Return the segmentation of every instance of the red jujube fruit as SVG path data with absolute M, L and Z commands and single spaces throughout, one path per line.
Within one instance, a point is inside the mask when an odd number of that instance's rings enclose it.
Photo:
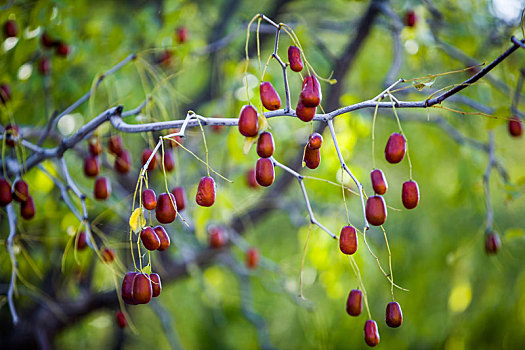
M 348 296 L 346 306 L 346 310 L 349 315 L 354 316 L 358 316 L 361 314 L 362 310 L 362 292 L 359 290 L 353 289 L 355 290 L 351 290 Z
M 257 188 L 258 186 L 258 184 L 256 178 L 255 169 L 249 169 L 246 173 L 246 181 L 247 185 L 251 188 Z
M 126 150 L 122 150 L 120 154 L 116 156 L 114 164 L 115 170 L 121 174 L 126 174 L 130 171 L 131 165 L 131 160 L 129 152 Z
M 11 203 L 12 199 L 12 194 L 11 187 L 6 179 L 0 179 L 0 206 L 5 206 Z
M 160 294 L 162 290 L 162 287 L 160 277 L 157 273 L 151 273 L 150 276 L 152 288 L 152 297 L 158 297 Z
M 84 172 L 85 176 L 90 177 L 96 177 L 99 173 L 100 170 L 99 165 L 98 157 L 96 156 L 90 155 L 85 158 L 84 163 Z
M 263 106 L 267 109 L 271 111 L 279 109 L 281 105 L 281 101 L 279 96 L 270 82 L 262 82 L 260 85 L 260 95 Z
M 35 215 L 35 210 L 36 212 L 34 201 L 32 197 L 33 196 L 28 196 L 26 201 L 21 203 L 20 207 L 20 211 L 21 215 L 25 220 L 28 220 L 32 219 Z
M 160 241 L 155 231 L 150 227 L 144 227 L 141 231 L 140 236 L 143 244 L 145 248 L 151 251 L 156 250 L 160 247 Z
M 29 191 L 27 183 L 23 180 L 19 179 L 14 183 L 13 189 L 12 198 L 16 201 L 20 203 L 27 201 L 29 196 Z
M 306 107 L 302 102 L 300 98 L 299 100 L 296 109 L 296 114 L 298 118 L 304 122 L 310 122 L 314 118 L 316 111 L 316 107 Z
M 209 207 L 213 205 L 215 201 L 215 183 L 213 178 L 206 176 L 201 179 L 199 183 L 198 188 L 196 195 L 196 203 L 201 206 L 205 207 Z
M 171 191 L 175 198 L 176 205 L 177 211 L 181 211 L 185 208 L 186 202 L 186 196 L 185 191 L 183 187 L 176 187 Z
M 309 141 L 308 146 L 312 149 L 317 149 L 321 148 L 323 140 L 323 136 L 316 132 L 313 132 L 309 137 Z
M 151 156 L 153 152 L 153 150 L 149 149 L 145 149 L 142 154 L 141 161 L 142 159 L 142 168 L 146 164 L 148 160 Z M 148 163 L 147 171 L 153 171 L 156 167 L 157 154 L 154 155 L 156 156 L 153 156 L 149 164 Z
M 405 16 L 405 22 L 406 26 L 410 27 L 414 27 L 415 26 L 417 22 L 417 18 L 416 13 L 412 10 L 411 10 L 407 12 Z
M 4 25 L 4 33 L 5 37 L 9 38 L 10 37 L 16 37 L 18 33 L 18 26 L 15 20 L 7 20 Z
M 99 177 L 95 180 L 94 189 L 94 195 L 95 199 L 100 200 L 104 200 L 108 198 L 110 196 L 111 192 L 111 185 L 109 179 L 106 177 Z
M 166 172 L 171 172 L 175 167 L 175 162 L 174 160 L 172 151 L 168 149 L 164 154 L 163 162 L 164 168 Z
M 246 137 L 253 137 L 257 135 L 259 127 L 258 122 L 258 115 L 257 111 L 252 105 L 246 105 L 242 107 L 239 118 L 238 125 L 239 132 Z
M 392 133 L 387 142 L 385 149 L 385 157 L 388 162 L 393 164 L 398 163 L 404 158 L 406 150 L 406 141 L 403 135 L 398 133 Z
M 152 296 L 152 287 L 150 279 L 147 275 L 142 273 L 138 273 L 135 277 L 133 283 L 133 301 L 139 304 L 147 304 L 151 300 Z
M 128 304 L 135 305 L 136 303 L 133 298 L 133 287 L 135 276 L 138 274 L 135 272 L 128 272 L 125 276 L 122 283 L 121 292 L 122 299 Z
M 256 180 L 259 185 L 266 187 L 271 185 L 274 181 L 275 177 L 274 166 L 272 161 L 268 158 L 259 158 L 256 164 L 256 171 L 255 169 L 256 176 Z
M 386 220 L 387 216 L 386 205 L 383 197 L 378 195 L 373 195 L 375 196 L 370 196 L 367 200 L 366 205 L 366 209 L 365 209 L 367 221 L 371 224 L 375 226 L 379 226 L 383 224 Z
M 418 204 L 419 200 L 419 191 L 418 186 L 416 182 L 412 180 L 403 183 L 402 190 L 402 200 L 403 204 L 407 209 L 411 209 L 415 208 Z
M 260 255 L 258 249 L 251 247 L 253 248 L 249 248 L 246 252 L 246 266 L 250 269 L 254 269 L 258 266 Z
M 358 245 L 358 241 L 356 231 L 354 227 L 350 226 L 344 226 L 341 231 L 339 241 L 340 249 L 342 253 L 349 255 L 353 254 L 356 252 Z
M 371 173 L 371 181 L 373 189 L 376 194 L 382 195 L 386 192 L 388 188 L 388 184 L 385 177 L 383 172 L 379 169 L 374 169 Z
M 116 322 L 119 328 L 125 328 L 127 325 L 127 321 L 125 316 L 123 312 L 121 311 L 117 311 L 116 314 Z
M 373 347 L 374 347 L 379 344 L 380 340 L 380 338 L 376 322 L 372 320 L 367 320 L 365 324 L 364 331 L 365 342 L 366 342 L 368 346 Z
M 142 196 L 142 203 L 145 209 L 150 210 L 151 210 L 155 209 L 157 205 L 157 201 L 155 192 L 151 189 L 147 189 L 143 191 Z
M 268 158 L 272 156 L 274 152 L 274 142 L 272 134 L 268 132 L 264 132 L 259 135 L 259 136 L 257 144 L 257 153 L 260 157 L 264 158 Z
M 16 143 L 19 136 L 19 127 L 15 124 L 8 124 L 5 129 L 6 135 L 6 144 L 11 147 L 14 147 Z
M 391 302 L 387 305 L 386 312 L 385 321 L 389 327 L 395 328 L 399 327 L 402 323 L 403 319 L 403 317 L 400 305 L 396 302 Z
M 222 228 L 218 227 L 214 227 L 209 230 L 209 243 L 211 248 L 219 248 L 223 247 L 226 243 L 226 236 Z
M 158 237 L 160 242 L 160 246 L 156 250 L 162 251 L 166 250 L 170 245 L 170 238 L 166 231 L 163 227 L 159 225 L 153 228 Z
M 320 86 L 319 82 L 316 77 L 312 75 L 313 76 L 307 76 L 304 78 L 302 91 L 300 95 L 300 100 L 301 98 L 302 104 L 306 107 L 317 107 L 321 103 L 322 99 L 322 95 Z
M 303 68 L 303 64 L 301 56 L 301 53 L 299 48 L 295 46 L 290 46 L 288 49 L 288 58 L 291 70 L 295 72 L 300 72 Z
M 159 222 L 165 224 L 170 223 L 174 221 L 176 217 L 176 212 L 174 204 L 175 202 L 175 197 L 171 194 L 163 193 L 159 195 L 155 212 L 156 217 Z
M 113 262 L 115 257 L 115 253 L 113 249 L 108 248 L 104 248 L 104 249 L 101 254 L 102 258 L 104 262 L 109 263 Z
M 311 169 L 316 169 L 320 164 L 321 158 L 320 153 L 320 149 L 313 149 L 308 146 L 306 146 L 304 151 L 304 155 L 303 160 L 304 161 L 306 166 Z
M 491 232 L 487 234 L 486 233 L 485 242 L 485 250 L 487 254 L 496 254 L 499 250 L 501 245 L 501 241 L 499 235 L 495 232 Z
M 78 237 L 76 239 L 76 247 L 78 251 L 84 250 L 87 246 L 87 240 L 85 232 L 81 231 L 78 233 Z
M 123 150 L 121 137 L 117 135 L 112 135 L 108 140 L 108 146 L 109 152 L 115 155 L 119 155 L 121 154 Z
M 101 145 L 98 137 L 92 137 L 88 142 L 88 149 L 91 154 L 91 155 L 96 156 L 101 154 L 102 152 L 102 145 Z
M 516 116 L 512 116 L 508 121 L 508 130 L 510 135 L 514 137 L 521 137 L 523 130 L 522 122 L 520 118 Z

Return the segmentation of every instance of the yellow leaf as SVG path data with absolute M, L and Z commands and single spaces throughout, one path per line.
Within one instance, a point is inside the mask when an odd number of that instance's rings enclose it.
M 253 137 L 246 137 L 245 140 L 243 150 L 243 152 L 245 155 L 248 154 L 248 153 L 253 145 L 257 140 L 257 136 Z
M 136 208 L 138 209 L 135 209 L 130 217 L 129 222 L 130 228 L 131 226 L 132 231 L 136 232 L 144 227 L 146 223 L 146 221 L 143 215 L 142 209 L 140 208 Z
M 258 122 L 259 124 L 259 131 L 265 131 L 269 126 L 267 120 L 267 119 L 262 113 L 261 115 L 260 113 Z

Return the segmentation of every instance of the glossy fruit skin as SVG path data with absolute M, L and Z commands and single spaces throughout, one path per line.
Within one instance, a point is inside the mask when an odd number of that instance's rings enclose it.
M 85 249 L 87 246 L 86 236 L 85 232 L 81 231 L 78 233 L 78 237 L 76 239 L 76 249 L 80 251 Z
M 281 105 L 281 101 L 279 96 L 270 82 L 262 82 L 260 85 L 260 93 L 261 101 L 264 107 L 269 110 L 272 111 L 279 109 Z
M 177 42 L 179 43 L 183 43 L 187 41 L 188 37 L 188 32 L 187 28 L 183 27 L 181 27 L 177 29 Z
M 499 250 L 501 246 L 501 241 L 499 235 L 495 232 L 491 232 L 485 235 L 485 250 L 488 255 L 496 254 Z
M 103 176 L 96 178 L 94 188 L 94 195 L 95 199 L 100 200 L 105 200 L 110 196 L 111 192 L 111 184 L 108 178 Z
M 125 328 L 127 325 L 127 321 L 125 316 L 123 312 L 121 311 L 117 311 L 116 314 L 115 319 L 116 317 L 116 322 L 119 328 Z
M 321 157 L 320 153 L 320 149 L 311 149 L 309 146 L 305 147 L 305 148 L 303 160 L 304 161 L 306 166 L 311 169 L 315 169 L 320 165 Z
M 253 248 L 249 248 L 246 252 L 246 264 L 247 268 L 252 269 L 258 268 L 257 267 L 259 263 L 260 255 L 258 249 L 251 247 Z
M 316 107 L 308 107 L 304 106 L 304 105 L 300 99 L 296 108 L 296 114 L 298 118 L 304 122 L 310 122 L 314 118 L 316 111 Z
M 141 240 L 145 248 L 151 251 L 156 250 L 160 247 L 160 241 L 156 233 L 152 228 L 148 226 L 142 229 L 140 234 Z
M 226 236 L 222 228 L 218 227 L 214 227 L 209 230 L 209 243 L 210 247 L 215 249 L 223 247 L 226 243 Z
M 16 201 L 20 203 L 27 201 L 29 196 L 29 191 L 28 184 L 23 180 L 19 179 L 14 183 L 13 188 L 12 198 Z
M 136 304 L 133 298 L 133 284 L 135 277 L 138 274 L 135 272 L 128 272 L 125 276 L 122 283 L 121 292 L 122 299 L 128 304 L 134 305 Z
M 339 240 L 340 249 L 343 254 L 349 255 L 353 254 L 357 251 L 358 245 L 358 240 L 356 231 L 354 227 L 350 226 L 344 226 L 341 231 L 340 235 Z
M 102 258 L 105 263 L 109 263 L 113 262 L 115 257 L 115 253 L 113 249 L 108 248 L 104 248 L 104 249 L 101 254 Z
M 122 150 L 122 152 L 115 158 L 114 167 L 117 172 L 121 174 L 126 174 L 130 171 L 131 167 L 131 160 L 129 152 L 126 150 Z
M 99 173 L 100 170 L 98 158 L 99 157 L 90 155 L 91 156 L 87 156 L 84 160 L 84 168 L 83 166 L 85 176 L 90 177 L 96 177 Z
M 322 135 L 316 132 L 313 132 L 309 137 L 309 141 L 308 146 L 312 149 L 320 149 L 322 145 L 323 139 Z
M 158 239 L 159 237 L 160 244 L 159 248 L 157 250 L 161 251 L 165 251 L 170 245 L 170 238 L 166 231 L 161 225 L 154 227 L 153 229 L 157 235 Z
M 4 23 L 4 34 L 6 38 L 12 37 L 16 37 L 18 33 L 18 26 L 15 20 L 9 20 Z
M 0 84 L 0 103 L 4 104 L 11 99 L 11 90 L 9 85 L 5 83 L 1 83 L 3 84 Z
M 412 10 L 411 10 L 407 12 L 405 16 L 405 22 L 406 26 L 410 27 L 414 27 L 416 25 L 417 21 L 417 17 L 414 11 Z
M 152 297 L 158 297 L 160 294 L 162 290 L 162 287 L 160 277 L 157 273 L 151 273 L 150 276 L 152 288 Z
M 40 74 L 44 76 L 50 75 L 49 74 L 51 69 L 51 65 L 50 61 L 47 57 L 43 56 L 39 61 L 38 68 Z
M 141 161 L 142 159 L 142 167 L 146 164 L 148 160 L 151 156 L 153 152 L 153 150 L 149 149 L 145 149 L 142 154 Z M 157 156 L 155 153 L 155 156 L 153 156 L 147 168 L 147 171 L 153 171 L 156 167 L 156 161 Z
M 5 129 L 7 138 L 6 139 L 6 144 L 11 147 L 14 147 L 17 142 L 18 136 L 19 138 L 19 127 L 15 124 L 8 124 Z
M 521 137 L 521 136 L 523 132 L 522 120 L 518 117 L 516 116 L 512 116 L 508 121 L 508 128 L 509 134 L 513 137 Z
M 274 181 L 275 177 L 274 166 L 272 161 L 268 158 L 259 158 L 256 164 L 255 174 L 257 183 L 262 186 L 266 187 L 271 185 Z
M 170 193 L 163 193 L 159 195 L 155 212 L 155 216 L 159 222 L 165 224 L 170 223 L 174 221 L 176 217 L 176 212 L 174 204 L 175 204 L 175 197 Z
M 403 319 L 402 311 L 400 305 L 396 302 L 390 302 L 387 306 L 385 320 L 388 326 L 394 328 L 401 326 Z
M 372 320 L 367 320 L 365 324 L 364 331 L 365 341 L 369 347 L 374 347 L 379 344 L 380 340 L 380 338 L 376 322 Z
M 418 204 L 419 200 L 419 189 L 416 181 L 411 180 L 403 183 L 402 190 L 402 200 L 403 204 L 407 209 L 411 209 L 415 208 Z
M 163 161 L 163 165 L 166 172 L 172 172 L 175 167 L 175 162 L 173 156 L 173 154 L 171 150 L 166 150 L 164 154 Z
M 59 42 L 55 48 L 55 51 L 57 55 L 63 57 L 67 57 L 70 52 L 70 46 L 66 44 L 63 42 Z
M 244 136 L 247 137 L 253 137 L 257 136 L 259 127 L 258 122 L 258 115 L 257 111 L 252 105 L 246 105 L 241 108 L 238 125 L 239 132 Z
M 288 49 L 288 58 L 290 66 L 290 69 L 295 72 L 299 72 L 304 68 L 301 56 L 301 53 L 299 48 L 295 46 L 290 46 Z
M 11 203 L 12 199 L 12 194 L 11 187 L 7 180 L 2 178 L 1 180 L 0 178 L 0 206 L 5 206 Z
M 36 212 L 34 201 L 32 196 L 28 196 L 26 201 L 21 203 L 20 207 L 20 211 L 21 215 L 25 220 L 29 220 L 33 218 L 35 215 L 35 210 Z
M 157 201 L 155 192 L 151 189 L 147 189 L 143 191 L 142 196 L 142 203 L 145 209 L 149 210 L 153 210 L 155 209 L 157 205 Z
M 176 187 L 170 192 L 174 195 L 176 204 L 177 211 L 181 211 L 185 208 L 186 204 L 186 196 L 185 191 L 183 187 Z
M 249 169 L 246 173 L 246 182 L 249 188 L 256 188 L 259 186 L 256 179 L 256 173 L 255 169 Z
M 148 304 L 152 297 L 152 285 L 148 275 L 142 273 L 138 273 L 135 277 L 133 281 L 133 300 L 138 304 Z
M 117 135 L 112 135 L 108 140 L 108 149 L 110 153 L 115 155 L 119 155 L 121 154 L 123 150 L 121 137 Z
M 372 186 L 376 194 L 382 195 L 386 192 L 388 188 L 388 184 L 384 174 L 381 169 L 375 169 L 370 173 Z
M 199 184 L 196 196 L 196 203 L 201 206 L 205 207 L 209 207 L 213 205 L 215 201 L 215 183 L 213 178 L 206 176 L 201 179 Z
M 317 107 L 321 103 L 322 99 L 322 95 L 320 86 L 319 82 L 315 76 L 305 76 L 303 83 L 303 87 L 300 96 L 302 103 L 305 107 Z
M 394 164 L 398 163 L 402 161 L 405 155 L 406 149 L 406 141 L 403 135 L 396 133 L 392 133 L 387 142 L 385 149 L 385 157 L 388 162 Z
M 375 195 L 369 197 L 366 203 L 366 207 L 365 211 L 367 220 L 371 225 L 378 226 L 383 225 L 387 218 L 387 213 L 386 206 L 385 202 L 382 196 Z
M 351 316 L 358 316 L 361 314 L 362 310 L 362 293 L 360 290 L 354 289 L 355 290 L 351 290 L 347 299 L 346 308 L 347 313 Z
M 274 147 L 274 142 L 272 134 L 268 132 L 264 132 L 259 135 L 259 136 L 257 144 L 257 153 L 260 157 L 264 158 L 268 158 L 272 156 L 273 155 L 275 146 Z

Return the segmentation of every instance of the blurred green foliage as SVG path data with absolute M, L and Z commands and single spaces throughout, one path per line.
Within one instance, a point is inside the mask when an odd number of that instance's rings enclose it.
M 409 142 L 414 176 L 421 191 L 421 203 L 413 211 L 391 209 L 385 226 L 392 254 L 394 281 L 411 292 L 393 290 L 405 317 L 401 329 L 389 329 L 384 322 L 385 305 L 390 301 L 390 286 L 361 240 L 356 258 L 367 289 L 372 317 L 378 322 L 382 347 L 390 349 L 422 348 L 469 349 L 518 348 L 525 340 L 525 275 L 522 262 L 525 254 L 524 178 L 525 140 L 509 138 L 504 120 L 457 114 L 440 109 L 398 111 L 419 121 L 402 123 Z M 151 93 L 153 101 L 136 122 L 182 119 L 189 108 L 202 115 L 236 117 L 243 103 L 234 93 L 243 87 L 245 24 L 255 15 L 275 7 L 274 1 L 241 1 L 228 12 L 229 1 L 43 1 L 18 1 L 0 13 L 0 22 L 15 18 L 21 31 L 16 47 L 1 53 L 0 81 L 12 85 L 12 101 L 2 115 L 2 124 L 15 120 L 19 125 L 43 128 L 53 110 L 61 111 L 90 89 L 96 77 L 131 53 L 138 53 L 138 59 L 104 81 L 91 100 L 78 109 L 73 130 L 108 108 L 122 103 L 127 110 L 136 107 Z M 305 205 L 298 185 L 294 182 L 282 197 L 281 208 L 246 232 L 245 239 L 279 267 L 278 273 L 261 268 L 252 274 L 253 308 L 265 319 L 272 344 L 279 349 L 313 348 L 318 349 L 364 348 L 363 328 L 367 315 L 351 318 L 344 312 L 347 293 L 359 286 L 346 257 L 339 252 L 337 243 L 316 227 L 312 228 L 304 270 L 304 300 L 297 299 L 302 252 L 309 228 Z M 239 281 L 230 268 L 221 264 L 201 270 L 193 267 L 188 278 L 166 286 L 158 302 L 171 316 L 182 347 L 189 349 L 258 349 L 257 329 L 241 314 Z M 205 167 L 186 153 L 177 152 L 177 169 L 168 186 L 183 185 L 188 192 L 189 208 L 185 213 L 195 226 L 197 238 L 189 237 L 180 223 L 170 225 L 174 243 L 173 256 L 182 257 L 184 249 L 204 246 L 207 227 L 210 223 L 227 223 L 233 216 L 256 204 L 266 189 L 248 190 L 243 175 L 258 159 L 253 148 L 247 156 L 242 154 L 243 139 L 234 127 L 217 133 L 206 130 L 211 166 L 234 181 L 232 185 L 218 179 L 218 200 L 211 209 L 197 208 L 193 201 L 198 177 L 205 175 Z M 38 292 L 48 261 L 60 262 L 65 248 L 79 224 L 61 200 L 50 179 L 35 169 L 26 175 L 37 202 L 37 218 L 19 224 L 19 269 L 26 283 L 19 282 L 20 295 L 15 299 L 20 308 L 34 303 L 29 296 Z M 329 55 L 338 56 L 354 34 L 359 19 L 369 1 L 303 1 L 288 1 L 280 10 L 278 20 L 292 24 L 312 65 L 325 78 L 334 69 Z M 511 33 L 521 37 L 518 22 L 506 22 L 495 14 L 493 1 L 460 0 L 435 3 L 444 18 L 439 37 L 480 62 L 490 62 L 508 47 Z M 431 15 L 423 1 L 392 1 L 392 7 L 402 18 L 407 10 L 414 9 L 419 19 L 416 27 L 401 29 L 404 61 L 399 76 L 406 79 L 466 68 L 465 64 L 447 55 L 433 39 L 428 21 Z M 344 82 L 341 106 L 368 99 L 382 91 L 384 77 L 391 65 L 393 48 L 388 18 L 380 16 Z M 497 154 L 510 175 L 511 184 L 505 184 L 494 171 L 491 183 L 496 229 L 502 236 L 502 248 L 498 256 L 488 257 L 484 251 L 485 206 L 482 179 L 488 155 L 467 145 L 460 145 L 426 118 L 441 116 L 466 136 L 487 141 L 487 127 L 495 130 Z M 362 110 L 338 117 L 334 125 L 343 154 L 352 171 L 364 182 L 367 193 L 372 192 L 367 176 L 372 167 L 371 142 L 372 111 Z M 98 310 L 58 335 L 55 348 L 110 348 L 117 341 L 113 310 Z M 509 117 L 513 91 L 522 69 L 525 54 L 518 51 L 492 73 L 510 88 L 509 94 L 482 81 L 461 93 L 494 109 L 497 117 Z M 129 195 L 113 196 L 107 204 L 89 201 L 90 218 L 101 216 L 100 230 L 108 235 L 108 243 L 123 256 L 128 248 L 126 224 L 132 202 Z M 409 178 L 407 161 L 395 166 L 385 162 L 382 151 L 389 134 L 398 130 L 392 111 L 381 111 L 375 126 L 375 165 L 384 170 L 390 186 L 385 198 L 392 208 L 402 208 L 400 197 L 401 184 Z M 307 178 L 306 185 L 317 219 L 335 233 L 347 222 L 340 187 Z M 137 334 L 126 329 L 125 349 L 170 348 L 158 317 L 149 306 L 131 308 Z M 300 148 L 311 131 L 311 126 L 289 118 L 269 119 L 276 146 L 276 159 L 282 162 L 300 156 Z M 75 274 L 88 268 L 91 252 L 67 253 L 64 274 L 54 282 L 64 286 L 61 297 L 79 295 Z M 321 166 L 315 171 L 306 169 L 303 174 L 337 182 L 340 165 L 329 135 L 325 133 Z M 70 44 L 72 52 L 65 60 L 40 47 L 40 37 L 43 31 Z M 124 145 L 131 150 L 135 175 L 142 149 L 155 141 L 149 135 L 124 135 Z M 369 243 L 387 270 L 388 257 L 381 229 L 374 228 L 367 233 Z M 114 289 L 113 270 L 97 263 L 94 287 L 97 291 Z M 221 21 L 231 41 L 211 55 L 203 52 Z M 184 144 L 204 159 L 201 133 L 196 129 L 189 132 Z M 280 67 L 272 61 L 265 76 L 280 92 L 284 91 Z M 443 88 L 468 78 L 466 71 L 437 78 L 432 88 Z M 351 194 L 346 197 L 352 223 L 361 226 L 360 200 Z M 41 56 L 50 56 L 53 71 L 45 82 L 36 67 Z M 11 271 L 9 258 L 3 252 L 0 256 L 1 282 L 7 284 Z M 262 64 L 273 49 L 273 34 L 263 35 Z M 298 75 L 290 75 L 293 107 L 296 103 L 301 81 Z M 85 193 L 91 194 L 92 181 L 78 173 L 73 176 Z M 186 43 L 177 43 L 176 28 L 186 27 L 190 35 Z M 65 156 L 72 169 L 80 169 L 83 161 L 75 154 Z M 422 94 L 413 88 L 402 100 L 423 100 L 428 88 Z M 285 58 L 290 39 L 282 35 L 278 52 Z M 171 50 L 171 64 L 158 64 L 159 54 Z M 164 187 L 161 174 L 154 175 L 151 181 L 160 193 Z M 32 75 L 19 80 L 20 66 L 32 67 Z M 259 78 L 256 55 L 249 65 L 249 72 Z M 1 238 L 7 238 L 8 227 L 2 210 Z M 474 112 L 471 108 L 446 102 L 444 106 Z M 232 249 L 242 269 L 244 258 L 237 248 Z M 161 260 L 154 256 L 154 270 L 162 271 Z M 5 319 L 9 312 L 4 302 L 0 311 Z M 105 124 L 99 132 L 103 136 L 112 129 Z M 204 90 L 212 91 L 207 100 L 199 97 Z M 260 105 L 254 88 L 253 105 Z M 45 167 L 56 173 L 50 162 Z

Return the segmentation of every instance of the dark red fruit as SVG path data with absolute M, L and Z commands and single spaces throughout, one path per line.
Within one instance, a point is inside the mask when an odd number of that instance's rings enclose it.
M 176 212 L 174 204 L 175 202 L 175 197 L 171 194 L 166 193 L 162 193 L 158 198 L 155 214 L 158 221 L 165 224 L 170 223 L 174 221 L 176 217 Z
M 406 26 L 410 27 L 414 27 L 416 25 L 417 21 L 417 17 L 414 11 L 412 9 L 405 14 L 405 22 Z
M 45 76 L 49 75 L 51 69 L 51 65 L 50 61 L 47 57 L 43 56 L 39 61 L 38 65 L 38 69 L 41 75 Z
M 170 192 L 174 195 L 176 204 L 177 211 L 181 211 L 185 208 L 186 200 L 186 196 L 185 191 L 183 187 L 176 187 Z
M 386 312 L 385 321 L 389 327 L 395 328 L 399 327 L 402 323 L 403 319 L 403 317 L 400 305 L 396 302 L 391 302 L 387 305 Z
M 16 21 L 12 20 L 7 20 L 4 24 L 4 33 L 5 37 L 9 38 L 10 37 L 16 37 L 18 33 L 18 27 Z
M 123 150 L 121 137 L 117 135 L 112 135 L 108 140 L 108 148 L 109 152 L 117 156 L 121 154 Z
M 151 251 L 156 250 L 160 247 L 160 241 L 156 233 L 152 228 L 148 226 L 149 227 L 144 227 L 141 231 L 140 236 L 143 244 L 145 248 Z
M 148 275 L 142 273 L 138 273 L 135 277 L 133 283 L 133 301 L 139 304 L 147 304 L 151 300 L 152 294 L 152 287 L 151 282 Z
M 26 201 L 21 203 L 20 207 L 20 211 L 21 215 L 25 220 L 29 220 L 33 218 L 35 215 L 35 205 L 32 196 L 28 196 Z
M 67 57 L 70 52 L 70 46 L 66 44 L 63 42 L 59 42 L 55 48 L 55 51 L 57 55 L 63 57 Z
M 313 132 L 309 137 L 309 141 L 308 146 L 312 149 L 317 149 L 321 148 L 323 140 L 322 135 L 316 132 Z
M 147 163 L 148 159 L 152 156 L 153 152 L 153 150 L 149 149 L 145 149 L 142 154 L 141 161 L 142 159 L 142 168 Z M 147 168 L 147 171 L 153 171 L 156 167 L 156 162 L 157 154 L 154 155 L 156 156 L 153 156 Z
M 508 121 L 508 130 L 510 135 L 514 137 L 521 137 L 523 130 L 522 121 L 519 117 L 515 116 L 512 116 Z
M 383 197 L 378 195 L 374 195 L 369 197 L 366 203 L 366 211 L 365 209 L 367 221 L 374 226 L 378 226 L 382 225 L 386 221 L 387 215 L 386 205 Z
M 122 150 L 122 151 L 115 159 L 114 166 L 116 171 L 120 173 L 121 174 L 126 174 L 130 171 L 131 167 L 131 160 L 129 152 L 126 150 Z
M 88 142 L 88 149 L 91 154 L 91 155 L 96 156 L 101 154 L 103 149 L 102 150 L 102 146 L 98 137 L 92 137 Z
M 11 96 L 11 90 L 9 85 L 5 83 L 2 83 L 0 86 L 0 102 L 3 104 L 10 100 Z
M 133 287 L 135 276 L 138 274 L 135 272 L 128 272 L 125 276 L 122 283 L 121 292 L 122 299 L 128 304 L 135 305 L 136 303 L 133 298 Z
M 339 241 L 340 249 L 342 253 L 349 255 L 354 254 L 357 250 L 358 245 L 358 241 L 356 231 L 354 227 L 350 226 L 344 226 L 341 231 Z
M 304 161 L 306 166 L 311 169 L 316 169 L 320 164 L 321 158 L 320 153 L 320 149 L 311 149 L 311 148 L 307 146 L 305 148 L 303 160 Z
M 386 192 L 388 188 L 388 184 L 385 177 L 383 172 L 379 169 L 374 169 L 371 173 L 371 181 L 373 189 L 376 194 L 382 195 Z
M 152 288 L 152 297 L 157 297 L 160 295 L 162 288 L 160 277 L 157 273 L 151 273 L 150 276 Z
M 16 201 L 20 203 L 25 202 L 27 201 L 29 197 L 29 192 L 28 185 L 24 180 L 18 179 L 20 180 L 15 181 L 13 188 L 12 198 Z
M 308 76 L 304 78 L 303 84 L 303 88 L 300 97 L 302 104 L 306 107 L 316 107 L 320 104 L 322 99 L 322 95 L 320 86 L 319 82 L 316 77 L 312 75 L 313 76 Z
M 8 124 L 5 129 L 6 135 L 6 144 L 11 147 L 14 147 L 19 137 L 19 127 L 15 124 Z
M 178 28 L 176 33 L 177 35 L 177 42 L 179 43 L 183 43 L 187 41 L 188 37 L 188 32 L 187 28 L 183 27 L 179 27 L 181 28 Z
M 412 180 L 403 183 L 402 190 L 402 200 L 403 204 L 407 209 L 411 209 L 415 208 L 418 204 L 419 200 L 419 191 L 418 186 L 416 182 Z
M 212 206 L 215 201 L 215 183 L 212 177 L 205 177 L 201 178 L 198 188 L 196 196 L 196 203 L 201 206 L 208 207 Z
M 295 72 L 300 72 L 303 68 L 303 63 L 301 57 L 301 53 L 299 48 L 295 46 L 290 46 L 288 49 L 288 58 L 291 70 Z
M 101 254 L 102 258 L 105 263 L 111 263 L 113 262 L 115 257 L 115 253 L 113 249 L 108 248 L 104 248 Z
M 142 203 L 145 209 L 150 210 L 151 210 L 155 209 L 157 205 L 157 201 L 155 192 L 151 189 L 147 189 L 143 191 L 142 196 Z
M 501 246 L 501 241 L 499 235 L 495 232 L 491 232 L 487 234 L 486 233 L 485 242 L 485 247 L 486 253 L 490 255 L 492 254 L 496 254 L 499 250 Z
M 358 316 L 361 314 L 362 310 L 362 292 L 359 290 L 353 289 L 355 290 L 351 290 L 347 299 L 346 308 L 347 313 L 352 316 Z
M 258 249 L 251 247 L 253 248 L 249 248 L 246 252 L 246 266 L 250 269 L 254 269 L 258 267 L 260 256 Z
M 274 181 L 275 177 L 274 166 L 272 161 L 268 158 L 259 158 L 256 164 L 255 174 L 257 183 L 262 186 L 266 187 L 271 185 Z
M 119 328 L 125 328 L 127 325 L 127 321 L 125 316 L 123 312 L 121 311 L 117 311 L 116 314 L 116 322 Z
M 98 157 L 90 155 L 85 158 L 84 163 L 84 174 L 88 177 L 95 177 L 98 175 L 100 170 L 99 165 Z
M 223 247 L 226 243 L 226 236 L 222 228 L 218 227 L 214 227 L 209 230 L 209 243 L 211 248 L 219 248 Z
M 99 177 L 95 180 L 94 191 L 94 195 L 95 199 L 100 200 L 104 200 L 108 198 L 110 196 L 111 192 L 111 185 L 110 181 L 107 177 L 101 176 L 103 177 Z
M 260 95 L 263 106 L 267 109 L 271 111 L 279 109 L 281 105 L 281 101 L 279 96 L 270 82 L 262 82 L 260 85 Z
M 316 107 L 306 107 L 302 102 L 300 98 L 296 110 L 296 114 L 298 118 L 304 122 L 310 122 L 314 118 L 316 111 Z
M 81 231 L 80 231 L 76 240 L 76 247 L 79 251 L 83 250 L 87 247 L 87 243 L 86 236 L 85 232 Z
M 157 59 L 157 63 L 163 66 L 167 67 L 171 65 L 172 61 L 172 54 L 170 50 L 164 50 L 158 55 Z
M 239 132 L 246 137 L 252 137 L 257 136 L 259 127 L 258 122 L 258 115 L 257 111 L 252 105 L 246 105 L 242 107 L 239 118 L 238 125 Z
M 0 179 L 0 206 L 5 206 L 11 203 L 12 199 L 12 194 L 11 187 L 7 180 L 5 179 Z
M 249 169 L 246 173 L 246 179 L 247 185 L 251 188 L 257 188 L 258 186 L 258 184 L 256 178 L 256 173 L 255 169 Z
M 406 150 L 406 141 L 404 136 L 398 133 L 393 133 L 389 138 L 386 145 L 385 150 L 385 157 L 388 162 L 393 164 L 398 163 L 404 158 Z
M 55 40 L 46 32 L 44 32 L 41 37 L 41 44 L 46 48 L 51 48 L 57 45 L 58 43 L 59 42 Z
M 272 156 L 274 152 L 274 142 L 272 134 L 268 132 L 264 132 L 259 135 L 259 136 L 257 144 L 257 153 L 260 157 L 264 158 L 268 158 Z
M 156 250 L 162 251 L 166 250 L 170 245 L 170 238 L 165 229 L 161 226 L 157 226 L 153 228 L 153 229 L 157 235 L 160 241 L 160 245 L 158 249 Z
M 164 168 L 166 172 L 172 172 L 175 167 L 175 162 L 174 160 L 172 151 L 168 149 L 168 150 L 165 151 L 163 161 Z
M 369 347 L 374 347 L 379 344 L 380 340 L 380 338 L 376 322 L 372 320 L 367 320 L 365 324 L 364 331 L 365 341 Z

